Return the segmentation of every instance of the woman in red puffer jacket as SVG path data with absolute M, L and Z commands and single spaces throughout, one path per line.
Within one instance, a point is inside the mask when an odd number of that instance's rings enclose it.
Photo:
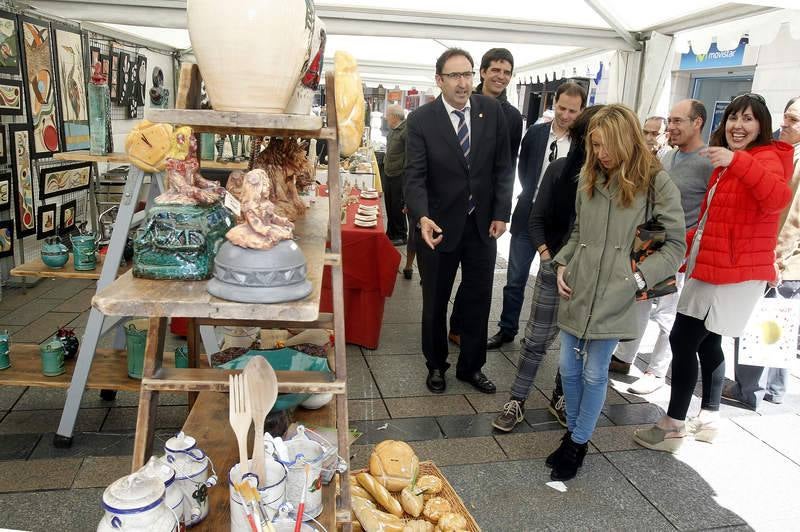
M 756 94 L 745 94 L 734 99 L 726 109 L 719 127 L 714 132 L 705 154 L 715 166 L 700 213 L 697 228 L 687 234 L 686 282 L 678 304 L 678 312 L 670 336 L 673 355 L 671 396 L 667 414 L 652 427 L 635 431 L 634 438 L 641 445 L 656 450 L 676 452 L 688 434 L 693 432 L 695 440 L 711 442 L 716 435 L 725 365 L 721 342 L 722 336 L 739 337 L 767 284 L 777 279 L 775 251 L 780 214 L 791 198 L 791 191 L 787 183 L 792 171 L 793 148 L 786 143 L 772 141 L 771 116 L 763 98 Z M 699 416 L 684 423 L 697 378 L 698 357 L 702 376 L 702 402 Z

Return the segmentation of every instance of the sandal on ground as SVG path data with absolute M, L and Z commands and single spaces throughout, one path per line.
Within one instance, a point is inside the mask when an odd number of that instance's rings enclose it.
M 686 429 L 689 434 L 692 434 L 695 440 L 707 443 L 712 443 L 715 438 L 717 437 L 719 432 L 718 423 L 705 423 L 699 419 L 699 417 L 689 419 L 686 423 Z
M 683 444 L 688 434 L 684 431 L 666 431 L 654 425 L 647 429 L 639 429 L 634 432 L 633 439 L 640 445 L 649 449 L 673 453 L 677 452 Z

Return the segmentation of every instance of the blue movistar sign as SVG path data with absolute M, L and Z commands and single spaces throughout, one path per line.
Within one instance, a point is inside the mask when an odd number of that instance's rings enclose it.
M 745 37 L 740 40 L 739 45 L 735 49 L 722 51 L 718 49 L 716 43 L 712 43 L 707 53 L 699 54 L 695 53 L 691 48 L 689 52 L 681 55 L 680 70 L 685 70 L 715 68 L 722 68 L 742 65 L 745 48 L 749 40 Z

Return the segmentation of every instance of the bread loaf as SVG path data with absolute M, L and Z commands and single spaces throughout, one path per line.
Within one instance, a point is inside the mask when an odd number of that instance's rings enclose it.
M 373 499 L 371 495 L 362 487 L 357 482 L 351 482 L 351 488 L 350 486 L 352 496 L 356 496 L 372 501 Z
M 428 521 L 422 520 L 412 520 L 406 522 L 403 532 L 434 532 L 434 525 Z
M 336 51 L 334 57 L 335 81 L 335 99 L 339 138 L 340 155 L 346 157 L 353 154 L 361 144 L 364 129 L 365 113 L 365 102 L 361 80 L 357 67 L 357 63 L 353 56 L 346 52 Z
M 418 473 L 419 461 L 413 449 L 405 442 L 393 440 L 385 440 L 376 445 L 370 457 L 369 465 L 370 473 L 384 486 L 391 492 L 398 492 L 407 486 L 409 486 Z
M 433 497 L 424 504 L 423 515 L 429 520 L 437 524 L 442 515 L 452 511 L 450 503 L 446 499 L 439 497 Z
M 401 505 L 405 512 L 413 517 L 419 517 L 422 511 L 424 505 L 424 501 L 422 495 L 414 494 L 410 486 L 407 486 L 401 491 L 400 498 Z
M 442 514 L 437 523 L 437 528 L 444 532 L 457 532 L 466 529 L 467 524 L 466 520 L 462 515 L 451 512 Z
M 125 145 L 125 150 L 131 163 L 146 172 L 154 173 L 164 171 L 166 163 L 166 159 L 171 149 L 173 128 L 168 124 L 152 123 L 144 119 L 132 129 L 126 138 Z
M 443 485 L 441 479 L 433 475 L 423 475 L 418 477 L 414 486 L 415 493 L 424 493 L 426 496 L 438 494 L 442 489 Z
M 403 532 L 405 526 L 402 520 L 398 517 L 388 513 L 378 510 L 372 502 L 360 497 L 354 496 L 351 500 L 352 509 L 365 532 Z
M 393 498 L 389 492 L 368 473 L 358 473 L 357 478 L 359 483 L 366 491 L 370 493 L 376 502 L 391 513 L 399 518 L 403 516 L 403 510 L 400 502 Z

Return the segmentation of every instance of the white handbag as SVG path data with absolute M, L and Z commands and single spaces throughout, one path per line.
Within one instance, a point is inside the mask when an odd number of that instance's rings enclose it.
M 800 299 L 787 299 L 782 297 L 779 292 L 775 290 L 777 297 L 773 298 L 763 297 L 758 303 L 750 318 L 740 339 L 739 346 L 738 360 L 739 364 L 776 368 L 790 368 L 796 359 L 798 350 L 798 328 L 800 324 Z

